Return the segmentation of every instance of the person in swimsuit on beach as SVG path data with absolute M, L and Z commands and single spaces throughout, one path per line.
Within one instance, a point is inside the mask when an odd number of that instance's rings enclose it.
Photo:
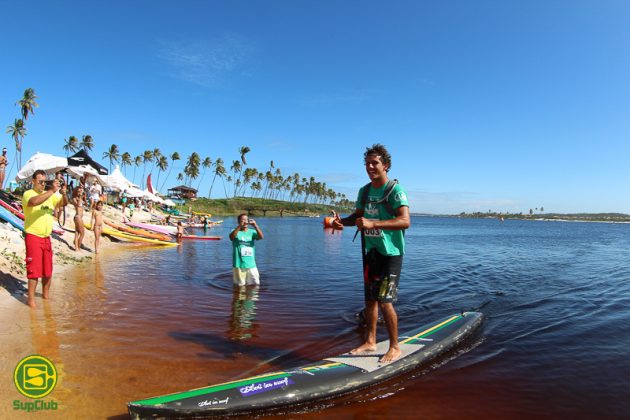
M 85 229 L 83 221 L 84 199 L 84 190 L 82 185 L 78 185 L 74 190 L 72 199 L 72 203 L 75 208 L 75 214 L 74 218 L 75 228 L 75 233 L 74 242 L 75 250 L 79 252 L 85 233 Z
M 103 226 L 103 217 L 102 212 L 103 206 L 103 202 L 99 200 L 96 204 L 94 209 L 92 213 L 91 224 L 94 234 L 95 240 L 94 238 L 94 243 L 95 253 L 99 253 L 98 252 Z
M 181 221 L 180 220 L 177 224 L 177 229 L 176 238 L 178 242 L 182 240 L 184 233 L 184 229 L 183 225 Z
M 382 363 L 392 362 L 402 356 L 398 343 L 398 319 L 393 304 L 397 300 L 398 286 L 405 246 L 404 237 L 404 230 L 410 226 L 409 206 L 405 190 L 397 182 L 388 180 L 388 172 L 391 167 L 391 156 L 383 145 L 375 144 L 364 152 L 365 167 L 370 182 L 359 191 L 354 214 L 342 219 L 335 213 L 333 224 L 333 229 L 341 229 L 345 226 L 355 226 L 362 231 L 364 246 L 364 292 L 367 333 L 362 344 L 349 353 L 354 354 L 369 354 L 377 349 L 376 330 L 379 308 L 383 314 L 389 335 L 389 350 L 378 360 Z
M 7 156 L 6 158 L 7 151 L 6 147 L 2 149 L 2 154 L 0 157 L 0 189 L 4 189 L 5 172 L 8 161 Z

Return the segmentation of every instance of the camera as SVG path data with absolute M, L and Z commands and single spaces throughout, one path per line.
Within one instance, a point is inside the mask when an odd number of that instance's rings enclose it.
M 45 190 L 49 190 L 53 188 L 54 186 L 54 180 L 46 180 L 45 183 Z

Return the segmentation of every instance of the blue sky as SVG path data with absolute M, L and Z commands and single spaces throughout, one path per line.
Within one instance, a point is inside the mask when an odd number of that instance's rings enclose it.
M 15 104 L 27 87 L 35 88 L 40 106 L 27 122 L 28 134 L 24 141 L 24 161 L 37 150 L 63 156 L 63 140 L 69 136 L 93 135 L 98 159 L 112 143 L 135 156 L 157 146 L 165 155 L 177 151 L 184 157 L 196 150 L 202 157 L 237 159 L 239 146 L 249 146 L 248 164 L 266 170 L 271 159 L 285 173 L 312 176 L 354 199 L 357 189 L 368 181 L 361 161 L 365 147 L 377 141 L 387 145 L 394 159 L 390 176 L 399 179 L 410 195 L 412 213 L 452 213 L 493 210 L 519 212 L 542 206 L 549 212 L 630 212 L 630 164 L 630 3 L 626 1 L 392 1 L 110 1 L 0 1 L 4 17 L 0 30 L 2 45 L 0 80 L 0 115 L 4 131 L 20 114 Z M 207 174 L 200 187 L 200 195 L 207 195 L 211 177 Z M 12 149 L 13 141 L 4 133 L 2 143 Z M 215 186 L 213 197 L 223 197 L 222 189 Z M 173 172 L 184 169 L 180 160 Z

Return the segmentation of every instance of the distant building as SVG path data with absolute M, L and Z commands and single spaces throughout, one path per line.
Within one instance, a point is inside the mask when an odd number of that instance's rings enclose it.
M 188 199 L 193 199 L 197 198 L 197 190 L 193 188 L 183 185 L 182 185 L 168 189 L 168 193 L 169 197 L 172 197 Z

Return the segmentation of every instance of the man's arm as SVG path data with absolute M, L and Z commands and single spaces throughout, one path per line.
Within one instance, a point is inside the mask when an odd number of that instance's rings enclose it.
M 356 224 L 359 229 L 370 229 L 395 230 L 403 230 L 409 228 L 410 224 L 409 206 L 402 206 L 395 209 L 396 217 L 393 219 L 385 220 L 371 219 L 360 217 L 356 219 Z
M 65 184 L 64 184 L 59 191 L 62 197 L 62 199 L 57 203 L 56 207 L 59 208 L 65 207 L 68 203 L 67 192 L 67 188 Z
M 237 234 L 240 230 L 240 225 L 236 227 L 229 235 L 230 240 L 232 240 L 233 241 L 236 237 Z
M 354 213 L 344 218 L 340 218 L 338 214 L 333 211 L 334 215 L 333 228 L 338 230 L 342 230 L 344 226 L 355 226 L 357 219 L 364 215 L 364 210 L 360 209 L 355 209 Z
M 52 190 L 45 191 L 44 193 L 36 195 L 30 198 L 27 203 L 27 206 L 32 207 L 37 206 L 43 203 L 54 194 L 55 191 L 51 189 Z
M 255 221 L 253 225 L 255 229 L 255 232 L 256 230 L 258 236 L 257 240 L 261 240 L 264 239 L 264 236 L 262 232 L 258 226 L 256 222 Z

